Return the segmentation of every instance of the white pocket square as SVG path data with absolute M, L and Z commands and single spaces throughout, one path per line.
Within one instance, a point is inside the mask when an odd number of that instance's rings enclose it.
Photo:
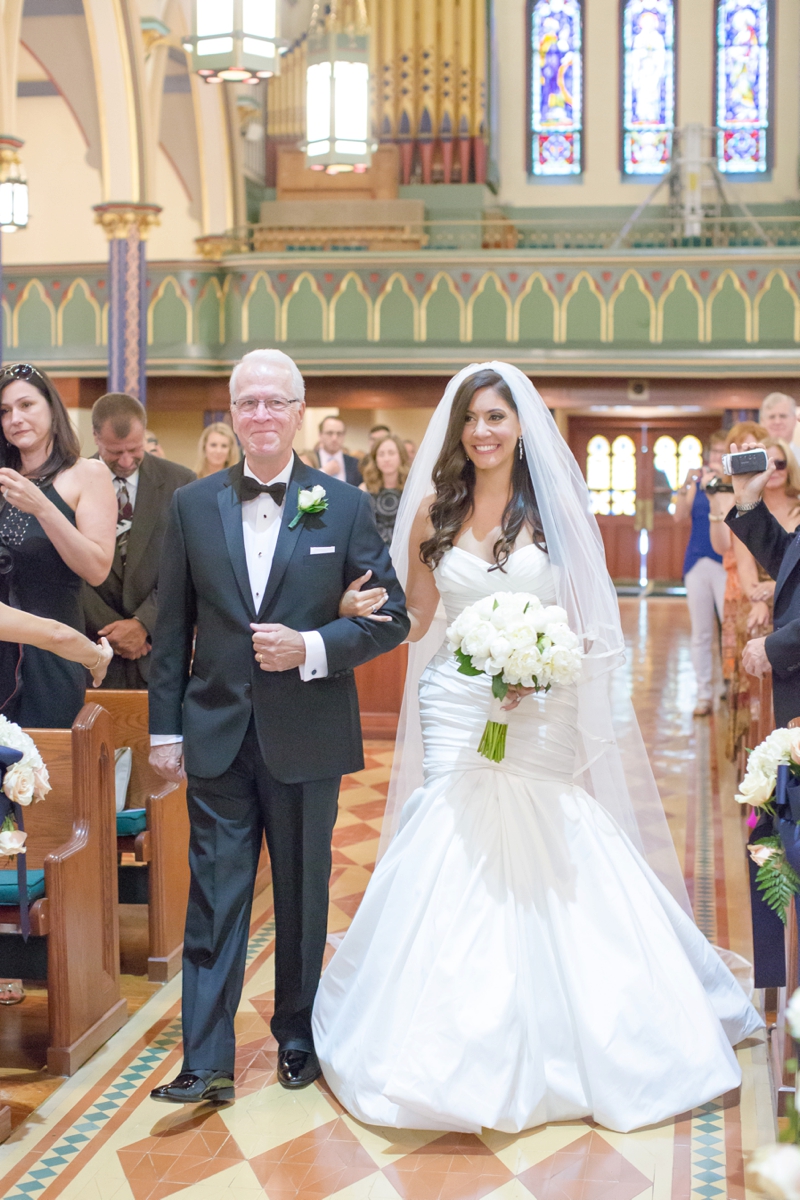
M 335 552 L 335 546 L 310 546 L 309 551 L 310 555 L 329 554 Z

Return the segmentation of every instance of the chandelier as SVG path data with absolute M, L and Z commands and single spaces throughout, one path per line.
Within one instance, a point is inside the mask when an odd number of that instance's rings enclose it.
M 28 186 L 25 173 L 19 158 L 18 151 L 24 143 L 20 139 L 8 137 L 0 137 L 0 232 L 11 233 L 28 225 Z
M 279 73 L 279 50 L 277 0 L 192 0 L 192 36 L 184 41 L 184 49 L 192 55 L 192 69 L 208 83 L 217 83 L 226 81 L 253 84 Z
M 348 171 L 365 171 L 370 164 L 372 147 L 369 132 L 369 64 L 370 36 L 364 0 L 332 0 L 323 10 L 316 2 L 307 41 L 306 112 L 306 163 L 309 168 L 333 174 Z

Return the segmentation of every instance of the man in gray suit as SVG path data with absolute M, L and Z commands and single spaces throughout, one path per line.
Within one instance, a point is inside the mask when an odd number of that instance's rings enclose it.
M 151 638 L 156 616 L 156 592 L 160 555 L 171 500 L 176 489 L 196 478 L 193 472 L 183 466 L 146 453 L 146 413 L 139 401 L 123 393 L 108 393 L 97 400 L 92 411 L 92 426 L 99 457 L 113 474 L 118 503 L 118 518 L 115 556 L 109 576 L 99 587 L 84 586 L 83 603 L 88 637 L 106 636 L 115 652 L 103 685 L 109 688 L 146 688 L 149 672 Z

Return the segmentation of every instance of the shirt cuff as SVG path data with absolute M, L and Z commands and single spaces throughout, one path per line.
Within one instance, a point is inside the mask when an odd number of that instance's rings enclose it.
M 328 674 L 327 656 L 324 642 L 319 631 L 300 632 L 305 644 L 306 654 L 305 662 L 298 667 L 301 679 L 305 682 L 326 678 Z
M 183 739 L 182 735 L 150 735 L 150 743 L 151 747 L 182 743 Z

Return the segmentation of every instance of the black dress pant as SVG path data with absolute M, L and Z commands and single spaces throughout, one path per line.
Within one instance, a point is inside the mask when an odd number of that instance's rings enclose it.
M 237 757 L 225 774 L 209 779 L 189 776 L 187 791 L 191 830 L 190 857 L 191 880 L 183 955 L 183 1013 L 184 1071 L 211 1069 L 233 1073 L 235 1054 L 234 1020 L 243 986 L 252 898 L 263 829 L 271 859 L 276 927 L 275 978 L 275 1009 L 270 1028 L 281 1048 L 312 1049 L 311 1015 L 321 970 L 327 930 L 328 893 L 331 865 L 331 839 L 337 813 L 340 778 L 286 785 L 273 778 L 265 765 L 252 720 Z

